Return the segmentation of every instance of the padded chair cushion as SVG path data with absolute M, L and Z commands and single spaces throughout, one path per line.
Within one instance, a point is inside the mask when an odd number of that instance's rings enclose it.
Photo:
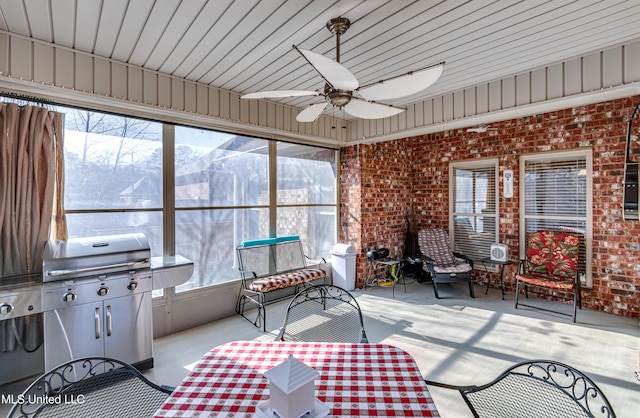
M 465 263 L 460 263 L 462 264 L 457 264 L 453 266 L 439 267 L 441 266 L 433 266 L 434 271 L 437 273 L 460 273 L 469 272 L 473 269 L 472 268 L 469 264 Z
M 542 286 L 549 288 L 568 290 L 573 289 L 573 280 L 568 278 L 564 279 L 558 277 L 545 274 L 535 273 L 528 274 L 517 274 L 516 279 L 533 285 Z
M 563 232 L 539 231 L 531 234 L 528 239 L 528 247 L 526 265 L 526 271 L 529 273 L 535 273 L 545 275 L 561 276 L 569 278 L 574 277 L 577 269 L 578 261 L 579 237 Z
M 424 229 L 419 231 L 418 236 L 420 251 L 426 256 L 434 260 L 434 265 L 443 268 L 457 265 L 451 249 L 447 232 L 443 229 L 439 228 L 435 229 Z
M 252 290 L 258 292 L 268 292 L 274 290 L 293 286 L 311 281 L 317 279 L 326 277 L 326 272 L 321 269 L 302 269 L 296 271 L 275 275 L 257 279 L 252 282 L 249 287 Z

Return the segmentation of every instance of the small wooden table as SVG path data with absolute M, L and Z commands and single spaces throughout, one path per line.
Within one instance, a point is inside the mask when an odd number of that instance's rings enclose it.
M 490 279 L 489 276 L 489 272 L 486 265 L 495 265 L 499 266 L 500 273 L 499 278 L 500 287 L 502 295 L 502 299 L 504 300 L 505 292 L 503 280 L 504 268 L 506 266 L 514 263 L 510 260 L 502 261 L 494 260 L 489 257 L 484 257 L 480 261 L 483 265 L 485 269 L 484 279 L 486 279 L 486 286 L 485 295 L 488 294 L 489 283 Z

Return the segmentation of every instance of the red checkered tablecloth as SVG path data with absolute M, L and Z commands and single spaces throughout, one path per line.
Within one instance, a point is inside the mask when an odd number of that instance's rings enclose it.
M 357 416 L 440 417 L 416 363 L 408 353 L 393 346 L 378 344 L 311 343 L 287 342 L 235 341 L 215 348 L 206 354 L 156 413 L 155 417 L 253 416 L 257 405 L 263 400 L 269 399 L 268 381 L 263 373 L 286 360 L 290 354 L 319 371 L 320 377 L 315 381 L 317 398 L 331 408 L 330 416 Z

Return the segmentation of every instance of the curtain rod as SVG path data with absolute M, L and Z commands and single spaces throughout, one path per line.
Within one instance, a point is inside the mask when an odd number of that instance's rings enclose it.
M 38 105 L 51 106 L 57 106 L 58 104 L 50 100 L 45 99 L 38 97 L 25 95 L 21 94 L 6 92 L 0 92 L 1 96 L 11 99 L 31 103 Z

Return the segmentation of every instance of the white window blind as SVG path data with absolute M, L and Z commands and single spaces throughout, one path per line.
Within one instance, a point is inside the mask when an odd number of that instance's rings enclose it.
M 579 267 L 584 285 L 591 286 L 591 204 L 592 197 L 591 188 L 591 150 L 534 155 L 521 157 L 521 189 L 520 210 L 521 216 L 520 257 L 524 258 L 526 251 L 526 240 L 529 233 L 540 230 L 568 231 L 580 237 Z
M 490 256 L 490 246 L 497 242 L 498 232 L 498 197 L 497 180 L 498 164 L 497 160 L 481 160 L 450 163 L 450 200 L 451 204 L 450 217 L 450 232 L 454 251 L 479 259 Z

